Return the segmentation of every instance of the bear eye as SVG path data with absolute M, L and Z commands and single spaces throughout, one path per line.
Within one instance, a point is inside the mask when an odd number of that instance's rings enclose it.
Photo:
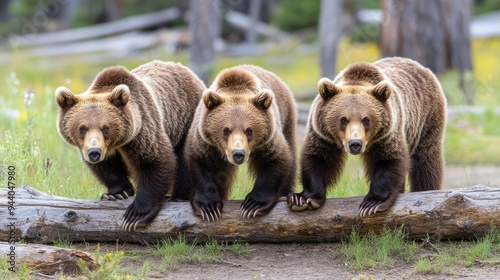
M 342 117 L 340 120 L 340 125 L 343 126 L 343 127 L 348 125 L 348 119 L 346 117 Z
M 224 128 L 223 132 L 224 136 L 229 136 L 230 135 L 230 131 L 229 128 L 225 127 L 227 128 Z
M 364 126 L 368 126 L 370 123 L 370 119 L 367 117 L 366 117 L 362 119 L 362 122 Z
M 109 134 L 110 128 L 108 126 L 104 125 L 101 130 L 102 130 L 102 133 L 106 135 Z
M 247 128 L 245 131 L 245 135 L 248 136 L 252 136 L 253 132 L 252 128 Z
M 88 130 L 86 126 L 83 125 L 79 127 L 79 132 L 81 135 L 85 135 L 87 131 Z

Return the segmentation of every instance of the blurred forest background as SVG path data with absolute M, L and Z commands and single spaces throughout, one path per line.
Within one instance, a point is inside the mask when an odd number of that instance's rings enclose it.
M 333 78 L 339 70 L 352 63 L 364 61 L 372 62 L 386 56 L 403 56 L 413 58 L 438 74 L 448 100 L 449 116 L 445 144 L 447 165 L 466 175 L 458 180 L 448 180 L 445 187 L 464 187 L 477 182 L 469 179 L 471 166 L 482 166 L 472 172 L 478 173 L 483 184 L 500 188 L 500 169 L 496 165 L 500 156 L 500 44 L 500 0 L 312 0 L 305 1 L 285 0 L 172 0 L 168 1 L 138 0 L 0 0 L 0 102 L 0 169 L 13 164 L 20 170 L 20 182 L 46 192 L 69 197 L 97 198 L 102 190 L 80 161 L 75 150 L 59 138 L 55 124 L 57 109 L 53 94 L 56 87 L 63 85 L 75 92 L 84 92 L 101 68 L 119 64 L 131 69 L 151 60 L 179 61 L 193 69 L 209 86 L 214 76 L 224 68 L 245 63 L 258 65 L 276 73 L 294 91 L 299 107 L 299 132 L 303 132 L 310 103 L 316 94 L 316 82 L 323 76 Z M 343 181 L 348 184 L 363 177 L 356 171 Z M 243 179 L 240 185 L 250 185 Z M 243 194 L 235 193 L 233 199 Z

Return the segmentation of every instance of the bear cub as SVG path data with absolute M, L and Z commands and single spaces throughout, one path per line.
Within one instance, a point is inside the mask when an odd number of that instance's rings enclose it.
M 224 70 L 217 76 L 210 88 L 204 91 L 188 136 L 186 147 L 186 156 L 193 192 L 191 202 L 194 213 L 205 220 L 214 221 L 221 217 L 223 206 L 223 200 L 227 199 L 232 185 L 236 167 L 248 161 L 250 173 L 256 178 L 252 191 L 247 195 L 240 208 L 240 215 L 246 218 L 264 215 L 275 205 L 280 196 L 285 196 L 291 193 L 295 182 L 296 162 L 295 130 L 296 126 L 296 106 L 292 92 L 276 75 L 257 66 L 243 65 Z
M 150 222 L 160 210 L 166 194 L 173 191 L 173 197 L 189 199 L 189 192 L 183 155 L 185 140 L 194 115 L 195 110 L 205 86 L 189 69 L 177 63 L 153 61 L 130 71 L 120 66 L 106 68 L 98 74 L 86 92 L 76 95 L 63 86 L 56 89 L 55 98 L 60 108 L 57 123 L 58 132 L 64 140 L 78 149 L 84 162 L 101 183 L 105 185 L 108 191 L 101 196 L 101 200 L 125 199 L 134 194 L 134 189 L 129 179 L 130 175 L 137 185 L 137 194 L 135 200 L 128 207 L 123 217 L 123 230 L 131 231 Z
M 308 130 L 300 161 L 303 192 L 288 196 L 288 206 L 295 211 L 319 208 L 324 204 L 328 188 L 337 182 L 343 169 L 347 153 L 355 155 L 361 154 L 365 167 L 366 177 L 370 184 L 370 190 L 359 207 L 359 213 L 361 217 L 388 210 L 394 203 L 399 193 L 404 192 L 406 177 L 409 173 L 410 191 L 438 190 L 442 185 L 444 164 L 443 151 L 443 141 L 446 118 L 446 100 L 439 82 L 431 71 L 412 60 L 398 57 L 383 59 L 371 64 L 365 63 L 352 65 L 341 71 L 333 81 L 326 78 L 321 79 L 318 84 L 319 93 L 311 107 L 308 123 Z

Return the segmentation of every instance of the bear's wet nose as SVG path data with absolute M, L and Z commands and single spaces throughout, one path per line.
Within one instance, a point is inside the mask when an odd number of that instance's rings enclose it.
M 349 149 L 351 153 L 355 155 L 360 153 L 362 148 L 362 141 L 360 140 L 350 140 L 349 143 Z
M 99 148 L 90 148 L 88 151 L 88 156 L 91 162 L 95 162 L 99 161 L 99 160 L 101 156 L 101 149 Z
M 243 162 L 245 158 L 245 151 L 243 150 L 233 150 L 232 153 L 233 161 L 234 159 L 235 163 L 239 164 L 243 163 Z

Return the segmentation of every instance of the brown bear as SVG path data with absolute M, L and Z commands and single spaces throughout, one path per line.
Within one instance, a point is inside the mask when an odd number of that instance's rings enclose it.
M 191 202 L 194 213 L 209 221 L 215 221 L 220 217 L 223 206 L 223 200 L 227 199 L 235 174 L 236 166 L 248 161 L 250 172 L 256 179 L 253 189 L 246 197 L 240 208 L 241 217 L 254 217 L 264 215 L 275 205 L 280 196 L 285 196 L 291 193 L 295 183 L 296 161 L 295 131 L 296 127 L 296 107 L 292 91 L 274 74 L 257 66 L 242 65 L 224 70 L 217 76 L 210 88 L 204 92 L 188 135 L 185 154 L 193 190 Z
M 301 178 L 304 190 L 300 193 L 288 195 L 288 203 L 293 211 L 318 208 L 324 205 L 327 189 L 337 182 L 343 169 L 347 153 L 355 155 L 361 154 L 365 165 L 366 176 L 371 188 L 358 209 L 361 217 L 390 209 L 400 192 L 404 192 L 405 178 L 409 174 L 411 191 L 437 190 L 442 186 L 444 165 L 443 148 L 443 141 L 446 118 L 446 100 L 440 84 L 432 72 L 411 59 L 394 57 L 383 59 L 371 64 L 365 63 L 352 65 L 341 71 L 333 81 L 322 77 L 318 84 L 319 94 L 314 101 L 311 108 L 308 123 L 308 129 L 301 157 Z
M 130 71 L 121 66 L 109 67 L 99 73 L 88 90 L 76 96 L 68 88 L 60 87 L 55 92 L 56 100 L 60 108 L 57 124 L 58 131 L 62 138 L 78 149 L 84 161 L 99 181 L 107 187 L 108 192 L 102 195 L 101 200 L 125 199 L 134 194 L 134 188 L 127 177 L 131 176 L 137 185 L 137 196 L 123 216 L 123 230 L 131 231 L 150 222 L 157 214 L 161 208 L 165 195 L 173 190 L 173 197 L 189 199 L 189 187 L 187 181 L 183 153 L 187 134 L 202 93 L 206 88 L 201 80 L 187 68 L 177 63 L 152 61 Z

